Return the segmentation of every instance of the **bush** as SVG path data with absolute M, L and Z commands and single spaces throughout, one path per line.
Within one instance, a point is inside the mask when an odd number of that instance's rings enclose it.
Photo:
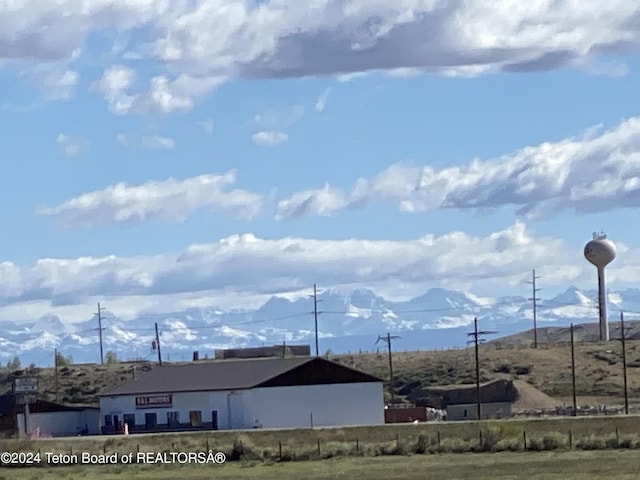
M 583 438 L 577 442 L 576 447 L 583 450 L 597 450 L 604 449 L 606 445 L 605 441 L 601 438 L 599 438 L 595 435 L 591 435 L 591 436 Z
M 515 438 L 510 438 L 506 439 L 502 439 L 497 442 L 491 451 L 494 452 L 504 452 L 502 451 L 516 452 L 521 451 L 523 446 L 521 441 Z

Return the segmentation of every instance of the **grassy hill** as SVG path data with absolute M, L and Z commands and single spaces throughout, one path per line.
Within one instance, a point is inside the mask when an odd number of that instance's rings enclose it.
M 567 328 L 549 328 L 539 330 L 539 349 L 531 349 L 532 333 L 527 332 L 486 343 L 480 347 L 481 381 L 503 378 L 520 380 L 528 383 L 550 396 L 569 403 L 571 395 L 571 355 Z M 424 398 L 429 386 L 457 384 L 469 384 L 475 382 L 475 368 L 473 348 L 462 349 L 427 351 L 393 352 L 393 362 L 395 378 L 394 389 L 398 400 L 414 402 Z M 623 376 L 621 346 L 619 340 L 603 343 L 588 341 L 596 334 L 595 326 L 586 325 L 576 329 L 576 358 L 577 392 L 581 404 L 608 403 L 621 405 L 623 396 Z M 72 365 L 58 368 L 57 399 L 64 403 L 95 403 L 98 399 L 97 395 L 105 388 L 127 381 L 151 368 L 157 368 L 153 363 L 123 363 L 107 365 Z M 344 355 L 329 355 L 330 360 L 388 379 L 388 354 L 382 348 L 379 353 L 367 353 Z M 628 379 L 630 398 L 640 397 L 640 340 L 628 339 L 627 344 Z M 40 377 L 40 391 L 50 400 L 56 400 L 56 376 L 53 368 L 37 368 L 29 372 Z M 13 373 L 5 369 L 0 371 L 0 392 L 10 391 Z M 628 336 L 639 338 L 633 333 L 639 326 L 635 324 Z

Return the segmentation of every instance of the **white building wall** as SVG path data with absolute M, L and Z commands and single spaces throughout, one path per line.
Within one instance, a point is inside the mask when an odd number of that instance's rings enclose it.
M 100 413 L 98 409 L 87 410 L 78 411 L 46 412 L 38 413 L 30 413 L 27 422 L 27 433 L 32 434 L 39 428 L 41 435 L 46 436 L 50 435 L 55 437 L 62 436 L 74 436 L 79 434 L 81 430 L 87 427 L 89 434 L 96 434 L 100 433 L 99 424 L 99 417 Z M 25 414 L 17 414 L 19 434 L 22 438 L 25 434 Z
M 384 423 L 384 412 L 382 382 L 363 383 L 263 388 L 259 389 L 233 391 L 172 393 L 173 405 L 168 408 L 152 408 L 136 409 L 135 396 L 102 397 L 100 403 L 100 425 L 104 425 L 104 415 L 118 415 L 119 421 L 123 423 L 125 414 L 135 414 L 137 426 L 145 425 L 145 413 L 156 413 L 159 428 L 167 424 L 167 412 L 174 411 L 179 412 L 179 421 L 184 424 L 189 423 L 189 412 L 193 410 L 201 410 L 203 422 L 212 422 L 212 410 L 218 410 L 218 429 L 245 429 L 254 428 L 256 419 L 265 428 L 285 428 L 310 427 L 312 414 L 314 426 L 375 425 Z M 152 395 L 164 395 L 160 393 Z
M 242 414 L 242 395 L 226 391 L 218 392 L 200 392 L 164 393 L 128 396 L 102 397 L 100 403 L 101 426 L 105 424 L 104 415 L 118 415 L 120 422 L 124 421 L 124 414 L 135 414 L 136 425 L 145 426 L 145 413 L 156 413 L 158 426 L 166 425 L 168 412 L 179 412 L 179 422 L 185 424 L 190 422 L 190 411 L 202 411 L 202 422 L 212 422 L 213 411 L 218 411 L 218 429 L 230 429 L 230 424 L 235 428 L 242 428 L 235 425 Z M 172 405 L 168 407 L 144 408 L 136 408 L 135 400 L 136 396 L 152 396 L 172 394 Z
M 310 427 L 313 417 L 313 426 L 347 426 L 384 424 L 383 386 L 381 382 L 282 387 L 254 389 L 248 392 L 245 406 L 246 420 L 252 427 L 256 419 L 265 428 L 287 428 Z

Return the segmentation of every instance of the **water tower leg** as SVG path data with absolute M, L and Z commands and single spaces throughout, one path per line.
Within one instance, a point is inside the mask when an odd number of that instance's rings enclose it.
M 603 268 L 598 268 L 598 275 L 599 319 L 599 323 L 600 341 L 609 341 L 609 332 L 607 318 L 607 310 L 605 277 L 605 273 Z

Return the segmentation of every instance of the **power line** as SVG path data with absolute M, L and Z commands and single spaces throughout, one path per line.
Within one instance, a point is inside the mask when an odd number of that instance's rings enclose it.
M 526 282 L 532 285 L 532 290 L 533 296 L 527 300 L 532 301 L 533 309 L 533 324 L 534 344 L 534 348 L 538 348 L 537 329 L 537 301 L 541 300 L 536 296 L 537 292 L 541 290 L 540 288 L 536 288 L 536 280 L 542 277 L 536 275 L 535 269 L 532 270 L 532 281 Z

